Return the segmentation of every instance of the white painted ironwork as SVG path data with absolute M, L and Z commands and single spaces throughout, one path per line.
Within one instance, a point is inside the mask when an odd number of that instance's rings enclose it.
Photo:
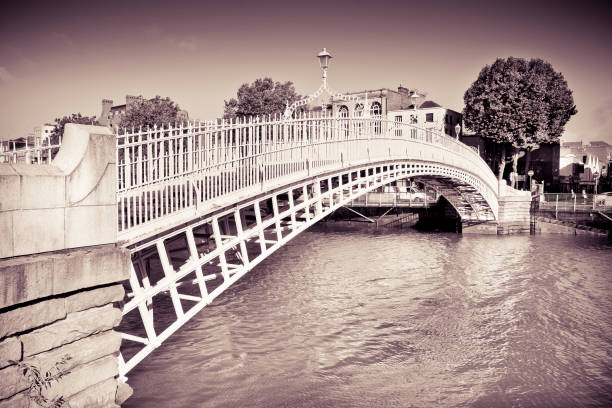
M 130 280 L 131 298 L 124 306 L 123 315 L 136 314 L 136 320 L 141 320 L 143 328 L 132 333 L 124 333 L 123 337 L 128 343 L 122 350 L 119 370 L 123 377 L 165 340 L 242 276 L 295 236 L 339 208 L 348 205 L 362 195 L 394 181 L 426 175 L 467 181 L 473 175 L 454 166 L 414 159 L 402 159 L 389 157 L 382 161 L 351 165 L 270 189 L 253 197 L 236 202 L 178 228 L 172 229 L 147 241 L 133 244 L 130 248 L 134 259 Z M 174 320 L 166 327 L 158 327 L 161 319 L 154 318 L 170 308 L 175 314 Z M 134 317 L 123 320 L 133 321 Z
M 163 231 L 171 224 L 180 224 L 237 199 L 265 191 L 273 186 L 357 164 L 390 159 L 416 159 L 450 165 L 461 171 L 462 176 L 484 199 L 497 218 L 497 179 L 480 156 L 469 147 L 448 136 L 405 123 L 374 117 L 339 118 L 323 113 L 300 113 L 295 118 L 287 119 L 279 115 L 261 118 L 250 118 L 205 122 L 117 134 L 119 237 L 120 241 L 132 241 L 150 233 Z

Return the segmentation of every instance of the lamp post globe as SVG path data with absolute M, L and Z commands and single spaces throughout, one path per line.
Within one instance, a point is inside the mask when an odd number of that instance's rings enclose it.
M 529 177 L 529 190 L 532 191 L 533 191 L 532 180 L 532 176 L 534 175 L 534 171 L 533 170 L 529 170 L 527 173 L 527 174 Z
M 417 99 L 421 97 L 415 90 L 410 96 L 411 100 L 412 100 L 413 108 L 416 112 L 417 104 Z
M 319 60 L 321 69 L 322 69 L 323 73 L 322 80 L 323 78 L 323 85 L 325 89 L 327 86 L 327 71 L 329 64 L 329 62 L 332 57 L 327 51 L 326 48 L 322 48 L 324 49 L 316 56 Z

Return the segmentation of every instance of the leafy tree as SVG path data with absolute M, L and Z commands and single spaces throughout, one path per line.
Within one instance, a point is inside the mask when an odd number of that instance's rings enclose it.
M 225 101 L 224 118 L 234 118 L 238 116 L 245 116 L 266 115 L 278 113 L 282 113 L 285 109 L 287 103 L 291 104 L 295 101 L 301 98 L 296 92 L 292 82 L 289 81 L 284 83 L 274 82 L 271 78 L 255 79 L 255 81 L 251 84 L 246 83 L 240 86 L 237 93 L 237 99 L 232 97 L 229 101 Z
M 506 150 L 510 146 L 514 172 L 516 173 L 518 158 L 538 148 L 541 143 L 558 141 L 568 120 L 577 112 L 573 100 L 572 95 L 562 74 L 555 72 L 550 64 L 540 59 L 526 59 L 510 57 L 506 59 L 498 58 L 493 64 L 482 69 L 477 79 L 464 94 L 465 107 L 463 114 L 466 127 L 502 145 L 498 177 L 501 182 L 507 161 Z
M 55 144 L 59 143 L 60 139 L 63 135 L 64 131 L 64 128 L 67 123 L 85 124 L 92 125 L 98 125 L 98 123 L 95 116 L 87 117 L 89 116 L 84 116 L 80 113 L 74 114 L 69 116 L 65 116 L 61 118 L 56 118 L 53 131 L 51 132 L 50 139 L 51 144 Z
M 120 125 L 121 128 L 151 128 L 155 125 L 160 126 L 175 122 L 179 119 L 178 116 L 180 110 L 178 105 L 167 97 L 163 98 L 157 96 L 149 101 L 141 97 L 137 99 L 133 104 L 127 107 L 126 111 L 121 120 Z

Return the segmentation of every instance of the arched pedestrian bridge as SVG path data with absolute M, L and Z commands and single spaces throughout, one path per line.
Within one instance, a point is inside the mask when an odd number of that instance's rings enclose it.
M 24 155 L 40 165 L 0 163 L 0 225 L 5 233 L 0 243 L 0 283 L 6 289 L 0 297 L 0 346 L 17 353 L 10 359 L 28 361 L 50 352 L 54 357 L 64 350 L 73 354 L 74 375 L 91 382 L 64 395 L 85 399 L 83 388 L 97 396 L 102 383 L 117 388 L 117 375 L 125 379 L 128 372 L 233 283 L 305 229 L 364 194 L 395 181 L 408 178 L 432 186 L 453 206 L 463 223 L 490 225 L 505 222 L 508 188 L 501 189 L 493 172 L 473 149 L 439 132 L 379 117 L 332 117 L 325 114 L 302 113 L 295 115 L 217 121 L 112 134 L 108 128 L 67 124 L 61 148 L 50 164 L 51 151 Z M 111 329 L 119 323 L 118 314 L 123 315 L 120 340 Z M 16 400 L 20 394 L 0 394 L 0 402 Z M 521 198 L 525 206 L 528 225 L 529 199 Z M 112 306 L 123 297 L 122 312 Z M 118 369 L 114 356 L 121 343 Z M 10 365 L 0 373 L 17 373 Z M 59 334 L 50 339 L 47 329 Z
M 357 197 L 393 181 L 409 178 L 433 185 L 453 206 L 463 221 L 495 221 L 498 217 L 498 182 L 491 170 L 473 149 L 446 135 L 380 117 L 362 118 L 341 118 L 303 113 L 293 118 L 273 117 L 241 119 L 117 134 L 118 192 L 118 240 L 133 252 L 133 268 L 130 280 L 133 296 L 124 308 L 124 315 L 135 314 L 142 322 L 142 330 L 133 334 L 124 333 L 124 338 L 134 343 L 124 349 L 119 371 L 125 374 L 195 314 L 243 275 L 296 235 Z M 166 327 L 160 327 L 155 318 L 155 309 L 171 307 L 176 315 L 175 322 Z

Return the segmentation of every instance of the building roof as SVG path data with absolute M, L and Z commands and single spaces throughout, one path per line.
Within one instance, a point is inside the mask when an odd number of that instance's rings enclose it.
M 442 106 L 433 101 L 427 100 L 420 105 L 419 108 L 431 108 L 442 107 Z
M 590 143 L 590 147 L 606 147 L 610 146 L 607 142 L 603 141 L 591 141 Z

